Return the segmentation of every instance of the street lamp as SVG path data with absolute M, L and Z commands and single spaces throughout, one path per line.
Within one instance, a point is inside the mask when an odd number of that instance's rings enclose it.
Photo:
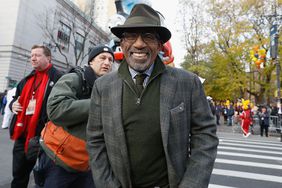
M 276 9 L 277 5 L 275 0 L 274 3 L 274 7 L 273 5 L 274 14 L 272 15 L 267 16 L 271 23 L 270 34 L 270 55 L 272 59 L 273 59 L 276 66 L 276 73 L 277 91 L 277 98 L 278 116 L 280 120 L 280 123 L 282 123 L 281 117 L 282 113 L 281 108 L 281 100 L 280 81 L 280 64 L 278 60 L 278 46 L 279 32 L 281 24 L 282 19 L 282 15 L 278 15 Z M 279 134 L 281 135 L 280 140 L 282 143 L 282 132 Z M 278 23 L 279 21 L 279 25 L 278 27 Z
M 276 73 L 277 91 L 277 106 L 279 109 L 278 113 L 281 114 L 282 114 L 281 107 L 281 100 L 280 81 L 280 64 L 278 60 L 278 40 L 279 36 L 278 29 L 278 25 L 276 21 L 274 21 L 271 27 L 270 32 L 270 55 L 276 65 Z

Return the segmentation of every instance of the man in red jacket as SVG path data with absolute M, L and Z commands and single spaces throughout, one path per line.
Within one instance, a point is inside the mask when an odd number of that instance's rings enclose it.
M 36 143 L 43 128 L 48 119 L 46 112 L 46 103 L 50 92 L 56 81 L 61 77 L 62 73 L 55 69 L 51 63 L 51 51 L 45 46 L 34 45 L 31 50 L 31 65 L 34 70 L 26 77 L 21 80 L 17 87 L 16 95 L 10 104 L 10 108 L 15 115 L 12 120 L 10 128 L 11 139 L 15 141 L 13 151 L 13 179 L 11 183 L 11 188 L 24 188 L 28 185 L 30 173 L 35 165 L 37 156 L 31 151 L 31 142 Z

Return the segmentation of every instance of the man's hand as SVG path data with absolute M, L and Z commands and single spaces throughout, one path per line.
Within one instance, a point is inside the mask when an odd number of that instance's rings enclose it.
M 18 101 L 20 97 L 18 97 L 18 99 L 13 103 L 12 108 L 12 112 L 16 114 L 18 114 L 19 111 L 22 111 L 22 107 L 20 103 Z

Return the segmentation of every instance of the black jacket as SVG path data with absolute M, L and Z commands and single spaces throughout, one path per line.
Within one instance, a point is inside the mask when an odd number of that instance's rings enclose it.
M 45 94 L 40 115 L 38 122 L 38 125 L 36 129 L 36 136 L 39 136 L 41 132 L 44 127 L 46 122 L 48 121 L 48 117 L 46 111 L 46 106 L 47 100 L 52 88 L 60 77 L 64 74 L 63 73 L 52 66 L 48 72 L 49 78 L 46 89 L 45 90 Z M 28 79 L 31 77 L 35 74 L 35 70 L 33 70 L 30 74 L 21 80 L 17 86 L 16 94 L 15 95 L 9 106 L 12 111 L 12 106 L 13 104 L 18 98 L 20 96 L 23 89 Z M 12 136 L 14 131 L 15 124 L 16 122 L 17 116 L 18 115 L 14 114 L 10 125 L 10 136 Z

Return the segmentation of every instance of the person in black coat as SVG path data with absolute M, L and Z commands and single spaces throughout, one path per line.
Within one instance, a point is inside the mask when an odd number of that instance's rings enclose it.
M 265 136 L 268 137 L 269 120 L 270 117 L 267 111 L 267 108 L 264 106 L 263 106 L 260 113 L 259 112 L 260 126 L 260 135 L 263 136 L 263 132 L 265 131 Z
M 17 87 L 16 93 L 9 106 L 11 110 L 14 114 L 10 126 L 10 136 L 13 141 L 14 139 L 13 158 L 13 178 L 11 184 L 11 188 L 26 188 L 28 185 L 30 174 L 36 162 L 37 155 L 38 151 L 33 149 L 34 147 L 39 146 L 38 141 L 40 133 L 48 119 L 46 111 L 46 104 L 49 93 L 54 85 L 63 73 L 59 71 L 51 65 L 51 52 L 47 47 L 39 45 L 34 45 L 31 50 L 31 56 L 30 61 L 31 65 L 34 70 L 27 76 L 21 80 Z

